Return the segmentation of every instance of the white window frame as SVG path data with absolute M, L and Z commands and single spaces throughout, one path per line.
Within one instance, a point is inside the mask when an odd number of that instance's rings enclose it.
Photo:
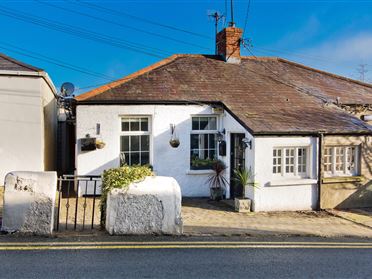
M 279 146 L 277 147 L 273 147 L 272 151 L 271 162 L 271 170 L 273 177 L 278 179 L 281 178 L 308 178 L 310 177 L 310 173 L 311 167 L 310 169 L 311 160 L 310 156 L 311 152 L 310 153 L 311 148 L 308 146 Z M 294 168 L 294 172 L 288 173 L 286 171 L 287 164 L 286 161 L 286 150 L 288 149 L 294 149 L 294 155 L 295 153 L 293 166 Z M 273 170 L 274 164 L 273 166 L 273 161 L 274 157 L 273 156 L 274 150 L 278 150 L 280 149 L 281 151 L 281 172 L 279 173 L 274 173 Z M 300 149 L 305 149 L 306 158 L 305 163 L 305 167 L 306 171 L 304 172 L 299 172 L 298 169 L 298 150 Z
M 360 162 L 359 158 L 360 146 L 356 145 L 349 145 L 345 146 L 335 145 L 333 146 L 325 146 L 325 148 L 330 148 L 331 150 L 331 171 L 325 171 L 324 168 L 324 158 L 323 160 L 323 164 L 324 176 L 327 177 L 349 176 L 358 176 L 359 174 L 359 168 Z M 336 149 L 338 148 L 342 148 L 344 156 L 343 157 L 343 168 L 340 172 L 340 170 L 336 170 Z M 355 149 L 354 165 L 355 163 L 354 170 L 352 171 L 348 170 L 348 153 L 351 148 Z
M 218 115 L 210 114 L 208 115 L 191 115 L 191 124 L 190 137 L 189 156 L 189 166 L 190 170 L 196 170 L 191 167 L 191 150 L 192 152 L 191 143 L 191 135 L 195 134 L 199 135 L 204 134 L 215 134 L 216 138 L 217 136 L 219 127 L 219 119 Z M 216 129 L 214 130 L 193 130 L 192 126 L 193 122 L 193 118 L 197 118 L 195 117 L 200 118 L 204 117 L 209 118 L 215 118 L 216 120 Z M 216 139 L 216 146 L 215 150 L 216 158 L 218 157 L 218 150 L 217 137 Z
M 119 150 L 120 158 L 119 163 L 121 166 L 121 157 L 123 152 L 121 150 L 121 136 L 139 136 L 148 135 L 149 137 L 149 164 L 152 165 L 152 136 L 151 138 L 152 132 L 152 127 L 151 116 L 145 115 L 126 115 L 124 116 L 120 116 L 120 123 L 119 144 Z M 122 130 L 122 126 L 123 120 L 128 119 L 136 119 L 139 118 L 146 118 L 148 121 L 148 127 L 147 131 L 124 131 Z

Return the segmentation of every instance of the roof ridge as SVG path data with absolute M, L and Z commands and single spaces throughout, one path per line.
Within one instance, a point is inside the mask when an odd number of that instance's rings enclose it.
M 277 57 L 277 61 L 289 64 L 309 70 L 315 72 L 323 74 L 346 81 L 351 82 L 358 84 L 362 86 L 366 86 L 367 87 L 372 88 L 372 84 L 367 83 L 343 76 L 339 75 L 329 72 L 311 67 L 289 60 L 283 58 Z
M 204 55 L 198 54 L 175 54 L 148 66 L 137 71 L 112 82 L 111 82 L 99 87 L 77 96 L 74 98 L 78 101 L 82 101 L 90 98 L 100 94 L 108 90 L 121 85 L 129 81 L 142 75 L 166 65 L 174 61 L 179 58 L 184 57 L 204 57 Z
M 26 63 L 20 61 L 13 58 L 2 53 L 0 53 L 0 57 L 1 57 L 13 63 L 17 64 L 21 66 L 29 69 L 33 71 L 40 72 L 46 72 L 43 69 L 36 67 Z

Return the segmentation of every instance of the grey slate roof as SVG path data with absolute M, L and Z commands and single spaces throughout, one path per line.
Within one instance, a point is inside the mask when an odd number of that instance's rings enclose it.
M 39 68 L 29 65 L 20 61 L 14 59 L 4 54 L 0 53 L 0 71 L 16 71 L 35 72 L 42 72 L 43 70 Z

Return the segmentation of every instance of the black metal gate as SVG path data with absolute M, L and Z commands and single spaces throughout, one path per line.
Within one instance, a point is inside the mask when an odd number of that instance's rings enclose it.
M 86 176 L 64 175 L 58 178 L 58 205 L 56 215 L 56 223 L 55 227 L 57 231 L 68 230 L 100 229 L 102 218 L 100 201 L 101 185 L 101 176 Z

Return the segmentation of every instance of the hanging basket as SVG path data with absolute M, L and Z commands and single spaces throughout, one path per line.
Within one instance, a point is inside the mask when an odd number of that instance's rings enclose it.
M 177 148 L 180 144 L 180 143 L 179 139 L 171 139 L 169 142 L 170 146 L 173 148 Z
M 105 146 L 107 144 L 102 141 L 96 141 L 96 148 L 99 149 L 103 149 Z

